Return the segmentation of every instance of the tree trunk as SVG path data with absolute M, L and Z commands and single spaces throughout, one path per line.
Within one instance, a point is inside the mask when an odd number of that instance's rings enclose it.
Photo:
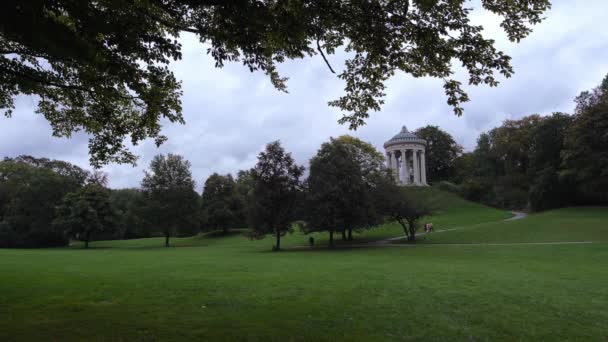
M 276 251 L 280 251 L 280 233 L 277 229 L 276 234 L 276 244 L 275 249 Z
M 85 235 L 85 249 L 88 249 L 89 246 L 90 234 L 88 231 Z
M 397 218 L 397 222 L 401 225 L 404 232 L 405 236 L 409 242 L 410 239 L 409 232 L 407 225 L 401 220 Z
M 410 232 L 410 237 L 409 241 L 414 242 L 416 241 L 416 233 L 415 222 L 409 222 Z
M 328 232 L 330 233 L 329 246 L 329 247 L 333 247 L 333 234 L 334 232 L 335 231 L 331 230 Z
M 347 239 L 346 235 L 346 231 L 344 230 L 341 231 L 342 236 L 342 240 L 346 240 Z
M 169 240 L 170 236 L 171 235 L 167 234 L 165 236 L 165 247 L 169 247 Z
M 349 228 L 348 231 L 348 240 L 351 241 L 353 240 L 352 232 L 352 228 Z
M 89 242 L 87 238 L 84 242 L 85 242 L 85 249 L 88 249 L 89 245 Z

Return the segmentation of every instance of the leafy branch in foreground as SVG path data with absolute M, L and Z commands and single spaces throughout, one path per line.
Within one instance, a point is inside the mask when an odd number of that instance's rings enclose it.
M 509 78 L 513 73 L 509 57 L 494 47 L 494 40 L 483 38 L 481 26 L 471 24 L 470 0 L 356 0 L 352 1 L 306 0 L 287 1 L 160 0 L 139 1 L 5 0 L 0 3 L 0 109 L 9 117 L 15 107 L 14 98 L 20 94 L 35 95 L 39 99 L 37 111 L 49 121 L 55 136 L 68 137 L 79 130 L 89 134 L 91 162 L 95 167 L 110 162 L 135 163 L 136 157 L 128 148 L 127 141 L 134 145 L 147 138 L 153 138 L 158 145 L 167 139 L 161 133 L 161 120 L 183 123 L 181 103 L 181 85 L 167 66 L 170 62 L 181 58 L 181 45 L 178 40 L 182 32 L 192 33 L 209 46 L 207 52 L 214 58 L 216 68 L 227 62 L 240 62 L 251 71 L 263 71 L 278 90 L 287 91 L 286 78 L 278 74 L 277 64 L 289 59 L 298 59 L 319 54 L 333 73 L 328 57 L 341 47 L 350 55 L 338 77 L 345 81 L 345 94 L 329 104 L 343 110 L 342 122 L 354 129 L 365 123 L 370 111 L 378 111 L 383 103 L 386 81 L 399 70 L 415 77 L 437 77 L 443 80 L 448 103 L 459 116 L 463 113 L 462 103 L 470 100 L 460 81 L 453 79 L 453 63 L 458 61 L 468 73 L 470 85 L 497 85 L 496 73 Z M 482 9 L 504 18 L 501 24 L 511 41 L 517 42 L 529 34 L 532 26 L 541 22 L 544 14 L 551 6 L 549 0 L 481 0 Z

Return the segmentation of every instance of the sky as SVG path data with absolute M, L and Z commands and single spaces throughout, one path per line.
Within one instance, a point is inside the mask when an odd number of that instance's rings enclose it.
M 510 43 L 499 26 L 500 18 L 480 10 L 474 10 L 472 23 L 483 25 L 485 35 L 496 40 L 496 47 L 511 56 L 516 75 L 508 79 L 501 79 L 499 87 L 466 87 L 471 101 L 464 105 L 465 113 L 460 117 L 455 116 L 447 104 L 441 81 L 428 78 L 415 79 L 405 74 L 398 74 L 387 82 L 386 101 L 380 112 L 372 113 L 365 126 L 354 132 L 336 122 L 342 116 L 339 110 L 327 106 L 327 102 L 343 94 L 344 83 L 330 72 L 320 56 L 283 63 L 279 68 L 281 75 L 289 77 L 287 94 L 276 91 L 264 74 L 250 72 L 239 63 L 230 64 L 216 70 L 212 59 L 193 35 L 182 35 L 183 59 L 170 65 L 176 76 L 182 82 L 183 95 L 182 101 L 185 124 L 164 124 L 163 133 L 170 139 L 158 149 L 150 139 L 131 149 L 139 156 L 137 166 L 110 164 L 101 169 L 109 175 L 109 186 L 113 188 L 138 187 L 151 158 L 158 153 L 174 153 L 182 155 L 191 162 L 193 175 L 199 191 L 209 175 L 215 172 L 226 174 L 253 167 L 259 153 L 269 141 L 279 140 L 299 164 L 307 166 L 309 160 L 329 137 L 350 134 L 371 143 L 381 151 L 384 142 L 399 132 L 404 124 L 410 131 L 428 125 L 435 125 L 448 132 L 467 150 L 473 150 L 479 134 L 501 124 L 505 119 L 517 119 L 530 114 L 548 115 L 557 111 L 572 113 L 574 106 L 573 98 L 582 91 L 596 87 L 608 72 L 608 31 L 607 26 L 608 0 L 571 1 L 555 0 L 546 20 L 535 27 L 533 33 L 519 44 Z M 16 99 L 16 109 L 11 118 L 0 117 L 0 157 L 12 157 L 24 154 L 68 161 L 89 169 L 88 136 L 77 133 L 70 139 L 52 137 L 51 128 L 41 115 L 35 114 L 37 102 L 33 97 L 21 96 Z M 343 68 L 343 54 L 328 56 L 329 61 L 338 72 Z M 467 76 L 458 73 L 457 78 L 466 84 Z

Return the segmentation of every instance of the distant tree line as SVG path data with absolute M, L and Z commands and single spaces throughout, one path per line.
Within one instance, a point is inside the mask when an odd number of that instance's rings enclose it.
M 290 154 L 276 141 L 269 144 L 259 155 L 257 164 L 251 169 L 239 171 L 236 177 L 214 173 L 205 180 L 201 196 L 197 193 L 190 169 L 190 163 L 180 155 L 155 155 L 138 188 L 128 189 L 107 189 L 107 178 L 103 173 L 87 171 L 67 162 L 23 156 L 3 159 L 0 163 L 0 247 L 40 247 L 65 246 L 72 240 L 82 241 L 86 248 L 92 240 L 142 238 L 155 236 L 164 237 L 165 246 L 170 246 L 170 238 L 176 236 L 190 236 L 202 232 L 216 231 L 221 234 L 228 234 L 233 228 L 249 228 L 244 231 L 253 240 L 271 235 L 274 239 L 274 250 L 280 250 L 282 237 L 298 228 L 305 233 L 328 232 L 330 246 L 334 245 L 334 234 L 341 234 L 343 240 L 353 240 L 353 234 L 374 227 L 388 219 L 394 219 L 403 224 L 405 233 L 414 241 L 415 221 L 429 211 L 406 196 L 384 165 L 383 155 L 370 144 L 349 136 L 341 136 L 324 143 L 310 162 L 309 176 L 304 178 L 304 167 L 296 164 Z
M 608 128 L 608 75 L 596 89 L 583 92 L 575 99 L 576 107 L 573 115 L 562 113 L 554 113 L 548 116 L 530 115 L 518 120 L 507 120 L 500 126 L 480 135 L 475 148 L 472 152 L 464 153 L 457 152 L 453 140 L 449 134 L 439 151 L 444 155 L 440 157 L 429 151 L 427 155 L 430 180 L 441 185 L 444 189 L 460 193 L 466 198 L 499 207 L 513 209 L 529 209 L 535 211 L 574 205 L 608 205 Z M 443 136 L 432 127 L 416 131 L 420 136 L 428 140 L 430 136 Z M 449 171 L 444 173 L 435 172 L 436 164 L 447 164 L 441 169 Z M 432 152 L 438 145 L 429 145 Z
M 303 166 L 298 165 L 278 141 L 268 144 L 252 169 L 239 171 L 236 176 L 213 173 L 204 183 L 202 194 L 197 193 L 189 162 L 180 155 L 155 155 L 139 187 L 135 189 L 108 189 L 106 174 L 88 171 L 68 162 L 23 156 L 0 160 L 0 247 L 38 247 L 65 246 L 72 240 L 83 241 L 86 248 L 91 240 L 140 238 L 155 236 L 164 237 L 165 246 L 170 246 L 171 237 L 192 235 L 202 232 L 217 231 L 226 235 L 234 228 L 246 228 L 247 235 L 253 239 L 273 236 L 275 250 L 280 250 L 282 237 L 298 228 L 305 233 L 328 232 L 330 247 L 334 244 L 335 235 L 341 235 L 343 240 L 353 240 L 353 233 L 373 228 L 388 220 L 400 223 L 409 241 L 415 241 L 419 218 L 430 213 L 432 208 L 420 198 L 413 198 L 406 188 L 399 187 L 384 165 L 384 156 L 370 144 L 350 136 L 342 136 L 323 143 L 312 160 L 306 178 Z M 510 120 L 480 136 L 474 151 L 465 153 L 449 134 L 433 125 L 422 128 L 415 132 L 427 141 L 428 174 L 430 179 L 446 190 L 457 192 L 470 199 L 505 208 L 541 210 L 570 205 L 608 205 L 608 76 L 600 86 L 577 97 L 575 114 L 555 113 L 549 116 L 530 115 L 519 120 Z

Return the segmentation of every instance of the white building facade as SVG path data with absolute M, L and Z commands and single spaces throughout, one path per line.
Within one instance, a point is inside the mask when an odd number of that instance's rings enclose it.
M 387 166 L 393 173 L 397 182 L 402 185 L 423 186 L 427 186 L 426 171 L 426 165 L 425 154 L 427 143 L 424 139 L 420 139 L 415 135 L 407 130 L 404 125 L 400 132 L 384 144 L 386 155 L 386 160 Z

